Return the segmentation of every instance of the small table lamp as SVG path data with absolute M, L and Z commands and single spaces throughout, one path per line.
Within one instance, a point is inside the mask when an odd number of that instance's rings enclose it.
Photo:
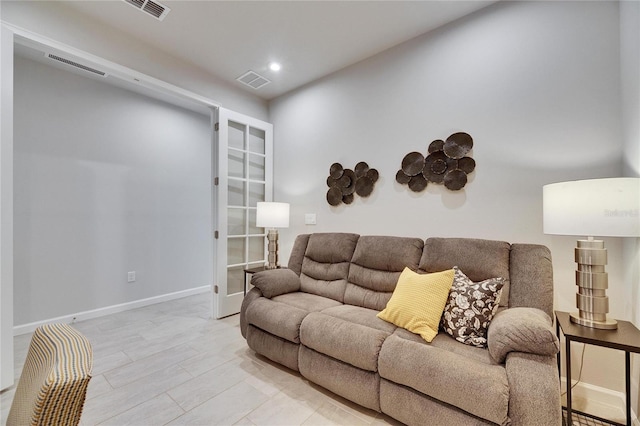
M 256 226 L 259 227 L 269 228 L 267 233 L 268 245 L 268 262 L 265 266 L 266 269 L 276 269 L 278 266 L 278 232 L 276 228 L 287 228 L 289 225 L 289 213 L 290 207 L 288 203 L 270 202 L 257 202 L 257 213 Z
M 607 262 L 607 253 L 602 240 L 595 240 L 593 236 L 640 237 L 640 178 L 607 178 L 556 183 L 543 186 L 543 221 L 545 234 L 589 236 L 586 240 L 578 240 L 575 250 L 575 260 L 578 265 L 575 273 L 578 290 L 576 297 L 578 313 L 571 313 L 570 321 L 584 326 L 601 329 L 617 329 L 617 322 L 606 317 L 609 307 L 606 291 L 608 287 L 608 276 L 605 270 Z

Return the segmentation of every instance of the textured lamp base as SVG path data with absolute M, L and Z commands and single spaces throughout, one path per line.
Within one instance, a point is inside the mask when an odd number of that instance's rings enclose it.
M 570 321 L 573 323 L 592 328 L 603 329 L 617 329 L 617 321 L 613 319 L 606 318 L 602 321 L 583 318 L 579 317 L 579 313 L 570 313 Z
M 268 246 L 268 259 L 267 257 L 268 262 L 265 266 L 265 269 L 278 269 L 278 232 L 276 229 L 272 229 L 267 232 Z
M 576 272 L 576 283 L 578 290 L 576 297 L 576 302 L 579 312 L 570 314 L 571 322 L 588 327 L 600 329 L 617 329 L 617 322 L 606 317 L 609 307 L 606 292 L 608 285 L 608 275 L 605 270 L 607 262 L 607 253 L 602 240 L 587 239 L 589 240 L 578 240 L 575 250 L 575 260 L 578 265 Z

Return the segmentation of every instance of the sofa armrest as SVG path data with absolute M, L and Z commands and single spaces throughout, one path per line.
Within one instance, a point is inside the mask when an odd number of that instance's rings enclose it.
M 509 404 L 509 416 L 512 425 L 539 425 L 562 426 L 561 398 L 556 356 L 546 356 L 520 352 L 512 352 L 507 355 L 505 363 L 510 395 Z
M 546 356 L 555 355 L 559 350 L 559 342 L 552 328 L 552 322 L 548 315 L 539 309 L 519 307 L 507 309 L 495 315 L 489 326 L 487 339 L 488 349 L 491 356 L 497 363 L 503 363 L 510 352 L 522 352 Z
M 259 272 L 254 274 L 251 281 L 251 284 L 259 289 L 264 297 L 270 298 L 287 293 L 295 292 L 300 290 L 300 278 L 295 272 L 289 269 L 273 269 Z

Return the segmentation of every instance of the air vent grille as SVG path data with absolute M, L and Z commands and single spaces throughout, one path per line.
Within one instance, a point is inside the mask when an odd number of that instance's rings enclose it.
M 70 60 L 53 54 L 45 54 L 45 56 L 51 59 L 74 67 L 104 77 L 108 76 L 105 72 L 92 68 Z
M 237 82 L 238 81 L 254 89 L 258 89 L 270 83 L 270 80 L 252 71 L 249 71 L 237 78 Z
M 170 10 L 170 8 L 155 1 L 149 0 L 122 0 L 132 6 L 148 14 L 161 21 L 166 17 Z

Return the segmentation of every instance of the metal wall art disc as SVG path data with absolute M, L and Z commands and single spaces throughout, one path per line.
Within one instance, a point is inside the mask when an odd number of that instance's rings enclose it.
M 401 184 L 407 184 L 412 191 L 419 192 L 425 189 L 428 182 L 439 184 L 444 184 L 447 189 L 455 191 L 462 189 L 468 181 L 467 175 L 473 172 L 476 166 L 475 160 L 465 155 L 471 151 L 473 144 L 473 139 L 469 134 L 462 132 L 451 134 L 445 141 L 435 139 L 429 146 L 426 158 L 417 152 L 411 152 L 404 157 L 401 164 L 401 168 L 396 175 L 396 181 Z
M 364 162 L 359 162 L 355 167 L 354 169 L 356 177 L 359 178 L 365 175 L 369 169 L 368 163 Z
M 451 158 L 456 159 L 461 159 L 472 149 L 473 145 L 473 141 L 470 135 L 466 133 L 462 132 L 458 132 L 453 134 L 448 137 L 444 144 L 443 150 L 446 155 Z
M 330 170 L 330 176 L 336 179 L 340 178 L 342 176 L 343 172 L 343 166 L 339 163 L 335 163 L 331 165 Z
M 396 175 L 396 181 L 401 184 L 408 184 L 411 178 L 411 176 L 409 176 L 406 174 L 405 174 L 403 170 L 399 170 Z
M 366 162 L 358 162 L 354 170 L 348 169 L 344 169 L 341 164 L 337 163 L 332 164 L 329 171 L 329 176 L 326 181 L 329 188 L 326 195 L 327 201 L 331 206 L 339 206 L 341 203 L 350 204 L 355 200 L 355 193 L 362 197 L 368 197 L 373 191 L 375 182 L 379 179 L 379 172 L 375 169 L 371 169 Z
M 434 152 L 441 151 L 443 150 L 444 144 L 445 142 L 442 140 L 435 140 L 429 145 L 428 150 L 429 154 Z
M 415 176 L 421 173 L 424 166 L 424 162 L 425 158 L 421 153 L 417 152 L 412 152 L 407 154 L 402 161 L 402 170 L 406 175 L 411 176 Z
M 474 159 L 470 157 L 464 157 L 459 160 L 458 161 L 458 168 L 468 174 L 472 173 L 475 169 L 476 164 Z
M 444 176 L 444 185 L 449 189 L 455 191 L 462 189 L 466 185 L 467 181 L 467 176 L 465 172 L 459 169 L 454 169 L 456 170 L 451 170 L 447 172 Z
M 356 194 L 362 197 L 367 197 L 373 192 L 374 182 L 366 176 L 363 176 L 357 180 L 356 185 Z
M 328 190 L 327 195 L 327 201 L 330 205 L 334 206 L 338 206 L 342 201 L 343 195 L 341 190 L 337 187 L 333 187 Z
M 420 192 L 424 190 L 427 186 L 428 182 L 424 177 L 422 174 L 419 174 L 415 176 L 412 176 L 408 184 L 409 188 L 414 192 Z

